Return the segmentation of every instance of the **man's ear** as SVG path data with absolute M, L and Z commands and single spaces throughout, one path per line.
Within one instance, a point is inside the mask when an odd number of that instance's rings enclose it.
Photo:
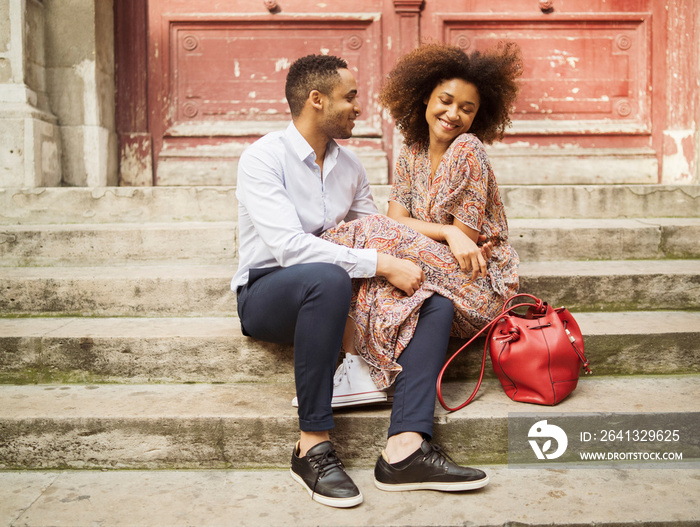
M 316 90 L 312 90 L 309 95 L 308 99 L 314 109 L 319 110 L 323 110 L 325 102 L 325 97 L 320 91 Z

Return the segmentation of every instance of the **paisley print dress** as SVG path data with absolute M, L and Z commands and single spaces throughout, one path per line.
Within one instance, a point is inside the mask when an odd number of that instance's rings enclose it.
M 452 224 L 454 217 L 494 242 L 493 254 L 487 265 L 489 276 L 472 280 L 471 273 L 462 271 L 447 244 L 435 241 L 385 216 L 375 215 L 345 223 L 322 234 L 322 238 L 350 247 L 371 248 L 413 261 L 423 269 L 426 279 L 419 290 L 410 297 L 381 277 L 353 280 L 354 291 L 350 314 L 356 323 L 355 350 L 370 364 L 373 381 L 380 388 L 390 386 L 401 369 L 396 361 L 413 336 L 420 309 L 425 299 L 436 293 L 450 299 L 455 307 L 452 336 L 469 338 L 496 316 L 509 296 L 517 293 L 519 257 L 508 242 L 508 227 L 503 205 L 490 162 L 481 142 L 473 134 L 463 134 L 455 139 L 445 154 L 431 183 L 430 176 L 430 157 L 427 148 L 404 146 L 398 159 L 390 198 L 408 210 L 412 217 L 433 223 Z

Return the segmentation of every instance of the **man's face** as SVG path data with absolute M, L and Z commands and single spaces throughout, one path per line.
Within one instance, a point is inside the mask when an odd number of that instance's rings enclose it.
M 327 96 L 328 104 L 324 113 L 324 119 L 322 125 L 324 131 L 330 138 L 337 139 L 346 139 L 352 137 L 352 131 L 355 125 L 355 120 L 361 112 L 361 108 L 357 100 L 357 85 L 354 77 L 348 69 L 339 69 L 340 81 L 334 88 L 331 94 Z

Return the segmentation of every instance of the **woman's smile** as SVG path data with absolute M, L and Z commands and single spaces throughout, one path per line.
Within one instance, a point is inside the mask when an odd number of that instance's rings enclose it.
M 446 129 L 451 130 L 457 128 L 457 124 L 454 124 L 444 119 L 439 119 L 440 121 Z

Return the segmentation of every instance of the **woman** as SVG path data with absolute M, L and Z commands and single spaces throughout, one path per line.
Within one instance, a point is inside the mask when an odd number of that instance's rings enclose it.
M 453 301 L 455 312 L 452 335 L 464 338 L 470 337 L 497 315 L 507 298 L 518 291 L 518 256 L 508 242 L 508 228 L 504 209 L 493 172 L 483 145 L 502 138 L 518 91 L 517 80 L 522 71 L 520 49 L 513 43 L 506 43 L 490 51 L 466 53 L 459 48 L 440 44 L 423 45 L 401 58 L 388 76 L 379 98 L 394 119 L 405 140 L 397 161 L 387 218 L 375 216 L 350 222 L 322 235 L 326 239 L 348 246 L 372 248 L 414 261 L 422 267 L 426 278 L 420 289 L 410 296 L 398 290 L 382 279 L 356 281 L 350 316 L 355 323 L 347 333 L 344 346 L 347 353 L 357 352 L 369 363 L 372 378 L 379 389 L 389 387 L 401 369 L 396 360 L 412 336 L 420 307 L 425 299 L 435 292 Z

